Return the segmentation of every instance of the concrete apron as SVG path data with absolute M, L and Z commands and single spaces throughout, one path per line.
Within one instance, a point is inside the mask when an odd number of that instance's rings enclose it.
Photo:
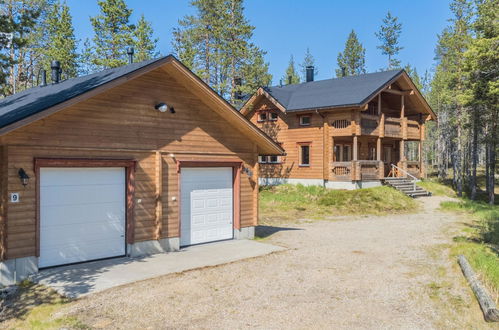
M 158 254 L 146 257 L 130 258 L 119 258 L 85 263 L 42 270 L 32 277 L 32 281 L 51 287 L 64 296 L 75 298 L 98 292 L 114 287 L 160 276 L 210 266 L 214 266 L 254 257 L 262 256 L 275 252 L 285 250 L 284 248 L 251 240 L 232 240 L 188 247 L 176 252 L 164 254 Z

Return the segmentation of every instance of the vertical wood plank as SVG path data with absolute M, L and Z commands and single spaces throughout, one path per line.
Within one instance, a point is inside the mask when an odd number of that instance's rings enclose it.
M 155 172 L 156 180 L 155 185 L 156 183 L 156 208 L 155 231 L 155 237 L 158 241 L 162 236 L 162 225 L 163 205 L 162 201 L 163 183 L 163 171 L 162 156 L 160 152 L 156 150 L 156 168 Z

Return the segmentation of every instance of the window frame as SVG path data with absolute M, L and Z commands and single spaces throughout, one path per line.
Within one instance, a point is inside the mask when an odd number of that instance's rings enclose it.
M 300 115 L 299 118 L 299 126 L 311 126 L 312 119 L 312 115 L 310 114 L 303 114 L 305 115 Z M 309 118 L 309 122 L 307 123 L 303 123 L 302 120 L 304 118 Z
M 258 163 L 261 164 L 267 164 L 268 162 L 268 156 L 264 155 L 259 155 L 258 158 Z
M 272 164 L 279 164 L 280 162 L 280 157 L 277 155 L 269 155 L 271 156 L 266 156 L 268 157 L 267 159 L 267 163 Z M 274 156 L 276 160 L 274 161 L 272 161 L 272 159 Z
M 268 120 L 268 116 L 267 112 L 261 111 L 259 112 L 258 113 L 257 122 L 264 122 Z M 265 115 L 265 119 L 261 119 L 262 114 L 264 117 Z
M 311 150 L 312 143 L 310 142 L 299 142 L 298 144 L 297 142 L 298 148 L 298 166 L 301 167 L 310 168 L 311 166 L 312 161 Z M 303 163 L 303 147 L 308 147 L 308 163 L 306 164 Z
M 275 112 L 270 112 L 268 118 L 269 121 L 277 121 L 279 117 L 277 113 Z M 271 118 L 274 116 L 275 116 L 275 118 Z

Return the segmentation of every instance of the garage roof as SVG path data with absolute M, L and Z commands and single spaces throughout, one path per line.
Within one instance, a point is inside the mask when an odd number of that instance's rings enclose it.
M 225 116 L 226 120 L 256 142 L 263 152 L 270 154 L 284 154 L 284 150 L 266 134 L 248 120 L 238 111 L 173 56 L 167 56 L 105 70 L 92 74 L 62 81 L 56 84 L 51 84 L 31 88 L 0 100 L 0 135 L 1 135 L 61 110 L 70 105 L 97 94 L 106 89 L 127 81 L 152 70 L 168 64 L 173 66 L 183 79 L 190 83 L 191 91 L 199 90 L 203 96 L 207 97 L 217 112 L 222 111 L 230 116 Z

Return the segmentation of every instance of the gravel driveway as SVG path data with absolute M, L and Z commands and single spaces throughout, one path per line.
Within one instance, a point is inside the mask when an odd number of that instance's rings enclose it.
M 274 329 L 307 328 L 369 328 L 373 329 L 386 328 L 486 328 L 479 310 L 457 267 L 446 255 L 446 245 L 450 242 L 453 231 L 460 219 L 455 216 L 436 211 L 441 199 L 437 197 L 421 199 L 423 206 L 419 214 L 376 217 L 353 217 L 330 221 L 301 221 L 278 228 L 266 228 L 272 234 L 263 241 L 289 248 L 286 251 L 216 267 L 190 271 L 182 274 L 166 276 L 113 289 L 84 298 L 70 305 L 57 315 L 75 315 L 85 323 L 96 328 L 150 329 L 167 328 L 235 329 L 244 328 Z

